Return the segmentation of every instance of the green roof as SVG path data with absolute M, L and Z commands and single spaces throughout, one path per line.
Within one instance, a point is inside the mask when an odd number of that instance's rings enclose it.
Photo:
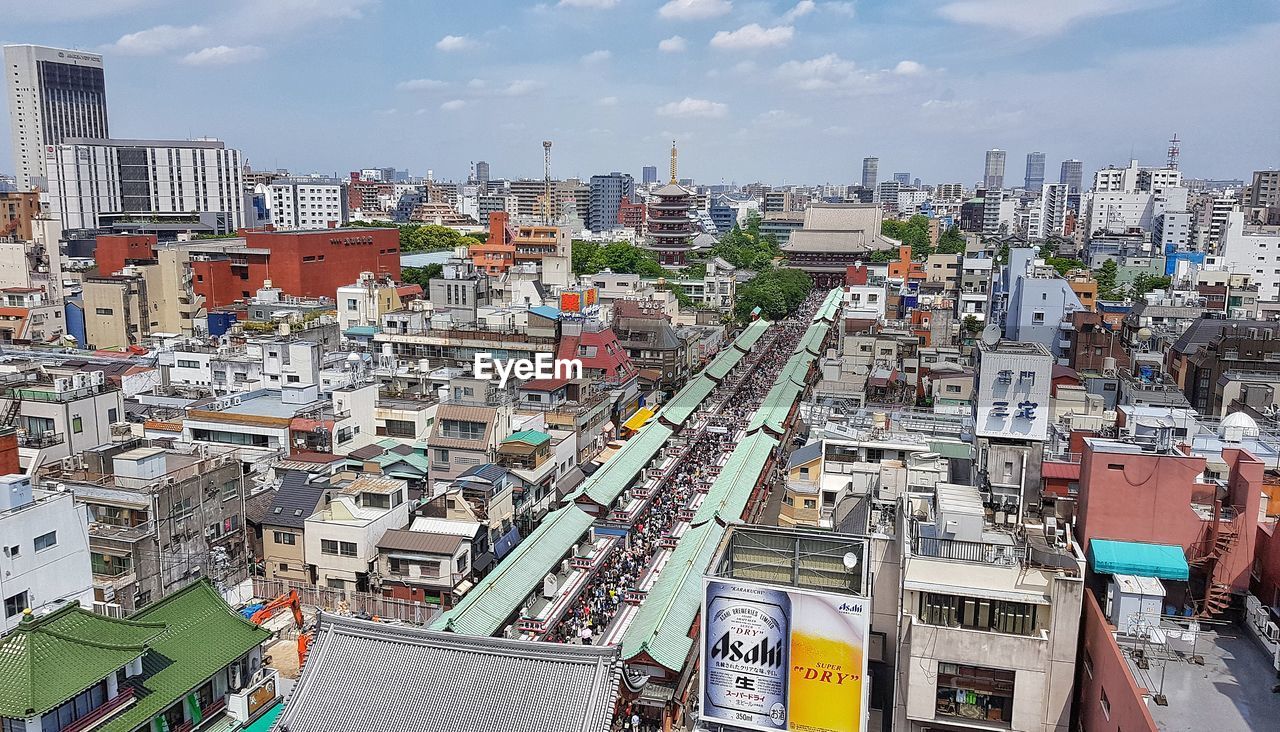
M 448 630 L 472 636 L 491 636 L 500 630 L 526 599 L 541 583 L 548 570 L 582 538 L 593 522 L 593 517 L 571 504 L 548 514 L 535 530 L 521 542 L 453 608 L 439 617 L 431 627 L 438 630 Z
M 767 330 L 770 325 L 768 321 L 760 319 L 752 322 L 744 329 L 734 341 L 734 346 L 743 350 L 750 350 L 760 339 Z
M 377 334 L 380 330 L 377 326 L 361 325 L 356 325 L 348 328 L 345 332 L 345 334 L 358 336 L 371 337 Z
M 928 443 L 930 451 L 935 452 L 945 458 L 952 459 L 973 459 L 973 449 L 970 444 L 948 440 L 930 440 Z
M 691 522 L 695 526 L 714 520 L 718 514 L 725 523 L 739 520 L 763 469 L 778 444 L 778 440 L 762 432 L 756 432 L 745 437 L 730 454 L 700 505 Z
M 691 381 L 674 396 L 670 401 L 665 404 L 659 413 L 659 417 L 674 425 L 681 425 L 693 414 L 716 387 L 716 382 L 709 378 L 705 373 Z
M 1088 547 L 1093 568 L 1096 572 L 1108 574 L 1122 574 L 1185 581 L 1189 576 L 1189 568 L 1183 548 L 1179 546 L 1098 539 L 1092 539 Z
M 815 356 L 819 354 L 822 345 L 825 340 L 830 329 L 830 325 L 824 322 L 820 322 L 812 324 L 805 333 L 797 347 L 797 352 L 803 350 L 809 352 Z
M 746 353 L 735 348 L 730 348 L 718 356 L 702 373 L 709 376 L 717 380 L 722 380 L 742 359 Z
M 127 732 L 145 724 L 231 663 L 261 644 L 271 636 L 270 632 L 248 621 L 229 607 L 214 587 L 203 578 L 133 615 L 135 621 L 163 625 L 163 631 L 150 643 L 151 651 L 143 657 L 143 675 L 134 681 L 138 688 L 137 701 L 129 708 L 95 728 L 95 732 Z
M 703 576 L 725 531 L 724 527 L 714 521 L 690 529 L 684 534 L 624 633 L 621 645 L 623 658 L 627 661 L 645 653 L 663 667 L 675 671 L 683 668 L 693 644 L 689 632 L 702 604 Z
M 20 719 L 40 715 L 62 704 L 143 655 L 151 641 L 165 630 L 164 624 L 113 619 L 84 610 L 76 603 L 70 603 L 53 613 L 21 622 L 9 635 L 0 640 L 0 717 Z
M 602 506 L 610 507 L 624 489 L 632 482 L 659 451 L 673 433 L 671 429 L 652 420 L 634 436 L 582 485 L 580 492 Z
M 535 430 L 524 430 L 513 433 L 502 441 L 505 442 L 522 442 L 536 446 L 547 442 L 552 438 L 546 433 Z

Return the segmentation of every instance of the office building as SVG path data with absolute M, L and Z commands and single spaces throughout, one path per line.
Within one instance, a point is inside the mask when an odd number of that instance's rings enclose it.
M 1006 151 L 998 149 L 988 150 L 985 157 L 984 186 L 989 190 L 998 190 L 1004 188 L 1004 179 L 1006 156 Z
M 127 228 L 159 232 L 174 230 L 218 234 L 231 233 L 244 225 L 243 165 L 240 150 L 227 148 L 221 140 L 205 139 L 185 141 L 70 138 L 46 151 L 46 165 L 51 211 L 65 229 Z
M 587 221 L 587 228 L 594 232 L 610 230 L 619 228 L 618 217 L 619 205 L 623 198 L 631 199 L 636 191 L 632 175 L 615 171 L 606 175 L 593 175 L 590 180 L 589 205 Z
M 18 190 L 27 190 L 34 186 L 47 190 L 45 167 L 47 145 L 59 145 L 69 138 L 105 138 L 109 137 L 103 62 L 101 55 L 70 50 L 29 45 L 4 46 L 4 55 L 14 161 Z
M 267 186 L 262 186 L 269 214 L 270 223 L 278 230 L 316 229 L 344 225 L 349 218 L 348 196 L 345 183 L 337 178 L 309 177 L 289 177 L 276 179 Z
M 1027 154 L 1026 161 L 1026 170 L 1024 180 L 1024 187 L 1026 191 L 1034 193 L 1039 191 L 1045 182 L 1045 163 L 1046 157 L 1044 152 L 1032 152 Z
M 658 180 L 657 166 L 649 165 L 642 167 L 642 185 L 645 186 L 656 183 Z
M 1083 165 L 1081 161 L 1073 159 L 1062 161 L 1060 171 L 1059 182 L 1068 185 L 1068 191 L 1070 195 L 1078 195 L 1082 186 L 1083 174 Z
M 861 184 L 863 189 L 872 190 L 875 188 L 878 178 L 878 157 L 864 157 L 863 162 Z

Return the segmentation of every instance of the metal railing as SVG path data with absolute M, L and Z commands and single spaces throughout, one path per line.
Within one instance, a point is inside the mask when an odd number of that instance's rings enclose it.
M 310 584 L 255 577 L 253 581 L 254 595 L 261 598 L 274 598 L 294 590 L 298 591 L 301 604 L 332 611 L 344 610 L 354 613 L 362 613 L 383 618 L 392 618 L 411 623 L 424 625 L 434 619 L 442 611 L 438 604 L 414 602 L 385 597 L 376 594 L 324 587 Z
M 912 554 L 919 557 L 1007 566 L 1016 566 L 1026 563 L 1028 556 L 1028 549 L 1025 542 L 1017 540 L 1010 544 L 998 544 L 943 538 L 922 537 L 916 532 L 911 538 L 911 548 Z

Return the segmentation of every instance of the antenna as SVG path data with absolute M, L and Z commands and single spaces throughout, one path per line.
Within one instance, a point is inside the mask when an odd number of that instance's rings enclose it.
M 1169 146 L 1167 152 L 1167 168 L 1173 170 L 1178 170 L 1178 161 L 1180 153 L 1180 141 L 1176 132 L 1169 141 Z
M 545 206 L 543 212 L 543 225 L 550 225 L 551 221 L 552 197 L 552 187 L 550 169 L 550 156 L 552 144 L 551 140 L 544 140 L 542 143 L 544 151 L 544 182 Z
M 670 154 L 670 184 L 674 185 L 678 184 L 677 171 L 677 158 L 678 154 L 676 142 L 673 139 Z

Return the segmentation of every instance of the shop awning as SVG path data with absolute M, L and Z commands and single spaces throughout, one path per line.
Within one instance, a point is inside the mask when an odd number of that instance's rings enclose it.
M 647 407 L 642 407 L 623 423 L 624 428 L 634 431 L 638 430 L 650 421 L 656 413 Z
M 1124 574 L 1172 580 L 1185 581 L 1189 576 L 1189 567 L 1183 550 L 1181 546 L 1096 539 L 1092 539 L 1089 548 L 1091 564 L 1094 571 L 1107 574 Z

